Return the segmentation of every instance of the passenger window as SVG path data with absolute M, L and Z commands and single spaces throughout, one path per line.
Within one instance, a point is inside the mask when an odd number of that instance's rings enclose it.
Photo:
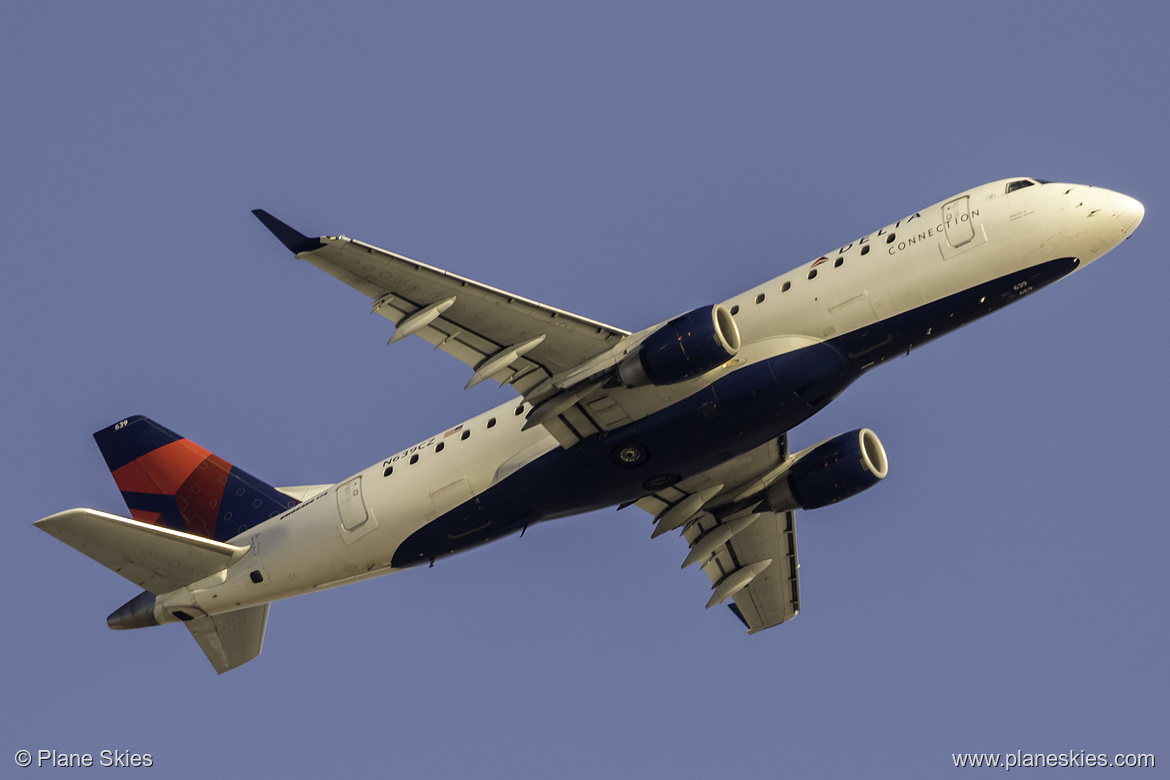
M 487 428 L 491 428 L 495 426 L 496 422 L 496 418 L 491 418 L 487 421 L 486 426 Z
M 786 281 L 783 285 L 781 289 L 781 293 L 786 292 L 791 288 L 791 282 Z

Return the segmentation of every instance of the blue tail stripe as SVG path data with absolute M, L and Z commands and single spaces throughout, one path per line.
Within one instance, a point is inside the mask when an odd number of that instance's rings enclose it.
M 145 454 L 165 445 L 184 438 L 147 418 L 140 415 L 123 420 L 93 434 L 95 440 L 111 472 L 115 471 Z

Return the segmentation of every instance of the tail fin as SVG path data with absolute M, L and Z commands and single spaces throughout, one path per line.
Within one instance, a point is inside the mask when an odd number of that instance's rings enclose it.
M 93 435 L 133 518 L 139 521 L 223 542 L 280 513 L 299 502 L 188 440 L 141 415 L 123 420 Z

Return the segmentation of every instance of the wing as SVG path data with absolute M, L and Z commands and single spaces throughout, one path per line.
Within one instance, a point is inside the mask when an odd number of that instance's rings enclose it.
M 682 535 L 691 547 L 683 568 L 698 562 L 711 580 L 713 592 L 708 607 L 734 598 L 733 610 L 752 634 L 788 620 L 800 612 L 799 585 L 794 513 L 762 511 L 759 506 L 762 492 L 783 475 L 789 463 L 786 435 L 697 476 L 637 501 L 637 506 L 656 516 L 655 536 L 682 527 Z
M 533 407 L 551 399 L 554 405 L 545 405 L 538 424 L 576 413 L 571 409 L 582 400 L 582 392 L 565 393 L 588 385 L 590 380 L 616 365 L 614 347 L 629 336 L 628 332 L 497 289 L 344 236 L 309 238 L 260 209 L 252 212 L 296 255 L 371 298 L 374 311 L 397 325 L 389 344 L 414 333 L 475 369 L 467 387 L 489 379 L 514 386 Z M 585 435 L 601 428 L 588 419 L 578 433 Z M 581 436 L 565 436 L 550 427 L 566 447 Z

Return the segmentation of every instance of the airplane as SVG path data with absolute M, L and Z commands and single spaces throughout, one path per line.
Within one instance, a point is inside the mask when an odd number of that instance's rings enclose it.
M 801 607 L 794 515 L 851 497 L 887 477 L 888 457 L 876 433 L 864 427 L 791 453 L 786 433 L 822 409 L 866 372 L 1085 267 L 1132 235 L 1145 215 L 1141 202 L 1108 189 L 1021 177 L 991 182 L 938 202 L 727 300 L 701 307 L 634 333 L 529 300 L 344 236 L 308 237 L 262 210 L 252 212 L 290 252 L 371 298 L 373 311 L 395 324 L 389 345 L 416 335 L 471 367 L 467 389 L 489 380 L 513 387 L 520 396 L 386 458 L 336 484 L 274 487 L 144 416 L 127 418 L 93 434 L 132 518 L 84 508 L 59 512 L 34 524 L 144 589 L 106 619 L 110 629 L 128 629 L 182 622 L 220 674 L 259 655 L 271 602 L 420 566 L 547 521 L 603 508 L 636 506 L 653 516 L 653 537 L 676 531 L 689 546 L 682 567 L 700 567 L 712 582 L 708 608 L 724 602 L 752 634 L 796 617 Z

